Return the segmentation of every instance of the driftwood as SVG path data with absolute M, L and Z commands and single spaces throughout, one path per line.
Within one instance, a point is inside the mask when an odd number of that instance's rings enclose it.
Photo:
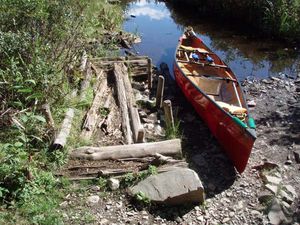
M 61 129 L 52 146 L 53 149 L 59 149 L 64 147 L 66 143 L 68 136 L 69 136 L 72 124 L 72 122 L 74 115 L 74 109 L 70 108 L 69 107 L 68 111 L 67 111 L 61 127 Z
M 104 76 L 104 72 L 103 70 L 99 70 L 95 65 L 91 63 L 90 66 L 91 64 L 91 69 L 93 69 L 96 75 L 96 81 L 93 87 L 93 90 L 97 90 L 98 86 L 99 86 L 99 82 L 103 81 L 102 80 L 102 79 L 106 79 L 104 78 L 108 76 Z
M 163 76 L 159 76 L 158 81 L 156 96 L 156 106 L 158 109 L 162 108 L 163 95 L 164 91 L 164 86 L 165 80 Z
M 114 72 L 116 83 L 118 100 L 122 118 L 122 128 L 123 134 L 125 137 L 127 145 L 132 143 L 131 129 L 130 126 L 130 122 L 128 112 L 127 100 L 126 93 L 125 89 L 124 84 L 123 78 L 124 76 L 121 63 L 115 63 L 114 66 Z
M 181 144 L 180 139 L 173 139 L 169 140 L 160 142 L 144 143 L 128 145 L 123 145 L 100 147 L 81 147 L 74 150 L 71 154 L 71 158 L 85 159 L 90 160 L 103 160 L 112 159 L 133 158 L 144 157 L 148 156 L 152 156 L 158 153 L 169 156 L 181 157 Z
M 50 108 L 50 106 L 47 102 L 46 104 L 43 104 L 42 107 L 43 115 L 44 113 L 48 126 L 52 129 L 56 128 L 55 127 L 55 125 L 52 115 Z
M 172 129 L 176 128 L 174 126 L 174 121 L 172 109 L 172 105 L 170 100 L 165 100 L 163 105 L 165 117 L 166 126 L 168 127 L 172 127 Z
M 103 96 L 107 87 L 107 79 L 102 79 L 102 82 L 99 82 L 99 84 L 94 98 L 91 106 L 88 112 L 87 112 L 85 120 L 83 124 L 82 129 L 81 137 L 86 138 L 86 139 L 91 137 L 95 128 L 96 127 L 99 116 L 99 110 L 101 103 L 101 99 Z

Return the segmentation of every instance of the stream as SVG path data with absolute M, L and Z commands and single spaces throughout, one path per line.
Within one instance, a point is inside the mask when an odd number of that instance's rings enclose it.
M 158 66 L 161 62 L 165 62 L 172 68 L 175 51 L 179 37 L 183 33 L 184 27 L 191 25 L 196 33 L 206 44 L 210 48 L 231 68 L 240 80 L 250 77 L 254 78 L 266 78 L 274 76 L 285 77 L 296 77 L 300 70 L 300 48 L 296 46 L 289 46 L 278 41 L 260 38 L 253 32 L 246 29 L 242 29 L 234 24 L 225 25 L 209 18 L 202 18 L 185 10 L 185 11 L 176 9 L 167 3 L 150 0 L 142 0 L 138 1 L 127 1 L 125 8 L 125 21 L 123 25 L 124 30 L 130 32 L 140 35 L 142 39 L 141 43 L 134 46 L 133 51 L 141 55 L 146 55 L 152 58 L 154 64 Z

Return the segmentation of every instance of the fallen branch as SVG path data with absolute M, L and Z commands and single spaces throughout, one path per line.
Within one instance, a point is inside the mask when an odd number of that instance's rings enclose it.
M 160 142 L 144 143 L 128 145 L 123 145 L 100 147 L 81 147 L 76 149 L 70 154 L 71 158 L 94 160 L 120 159 L 127 158 L 136 158 L 143 157 L 152 156 L 158 153 L 169 156 L 181 157 L 181 144 L 180 139 L 173 139 L 169 140 Z
M 70 133 L 71 128 L 74 115 L 74 109 L 71 108 L 70 107 L 66 113 L 65 117 L 62 124 L 61 129 L 52 146 L 53 149 L 60 149 L 64 147 L 66 143 L 68 137 Z

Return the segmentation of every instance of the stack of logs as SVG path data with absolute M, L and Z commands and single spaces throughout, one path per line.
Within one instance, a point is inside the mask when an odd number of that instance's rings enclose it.
M 152 89 L 152 68 L 151 59 L 140 56 L 133 57 L 101 58 L 89 61 L 83 56 L 81 69 L 85 77 L 81 85 L 81 89 L 79 95 L 80 100 L 84 100 L 86 90 L 90 85 L 93 74 L 96 74 L 96 81 L 93 87 L 94 91 L 94 98 L 90 108 L 87 112 L 82 127 L 81 137 L 90 140 L 97 127 L 109 126 L 108 125 L 114 116 L 110 109 L 113 96 L 106 93 L 108 88 L 108 70 L 112 72 L 119 110 L 121 117 L 121 128 L 125 141 L 125 145 L 120 145 L 101 147 L 95 147 L 87 146 L 74 149 L 70 155 L 72 159 L 89 160 L 95 161 L 102 160 L 121 160 L 144 161 L 146 166 L 149 165 L 165 164 L 157 171 L 161 172 L 170 170 L 166 168 L 181 167 L 187 167 L 187 163 L 182 160 L 173 159 L 170 156 L 177 158 L 182 157 L 181 143 L 179 139 L 168 140 L 159 142 L 143 143 L 145 139 L 145 131 L 141 123 L 131 83 L 129 77 L 141 77 L 148 78 L 148 88 Z M 174 126 L 171 103 L 169 100 L 163 101 L 165 77 L 159 75 L 156 99 L 156 106 L 159 109 L 164 107 L 166 126 Z M 62 127 L 53 145 L 56 149 L 65 146 L 66 139 L 70 132 L 72 120 L 74 116 L 74 109 L 69 109 L 63 122 Z M 120 174 L 130 172 L 128 169 L 120 170 L 109 169 L 111 170 L 102 171 L 102 174 Z M 101 121 L 100 108 L 108 109 L 109 113 Z M 139 170 L 146 169 L 143 165 Z

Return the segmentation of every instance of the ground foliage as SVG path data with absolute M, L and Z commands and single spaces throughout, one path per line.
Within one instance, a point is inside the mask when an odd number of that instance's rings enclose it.
M 41 111 L 41 107 L 45 102 L 50 103 L 55 122 L 59 123 L 66 108 L 75 102 L 67 101 L 70 91 L 77 87 L 81 79 L 80 75 L 76 68 L 83 51 L 88 49 L 86 40 L 100 37 L 104 30 L 116 29 L 121 23 L 121 7 L 110 5 L 104 1 L 64 0 L 2 0 L 0 6 L 0 141 L 0 223 L 8 223 L 9 218 L 13 224 L 17 221 L 22 224 L 57 224 L 61 222 L 59 216 L 55 214 L 57 206 L 57 200 L 60 196 L 58 189 L 62 186 L 62 182 L 54 177 L 52 171 L 64 161 L 64 152 L 48 152 L 54 131 L 48 125 L 46 120 Z M 70 64 L 75 69 L 70 73 Z M 15 215 L 10 219 L 12 213 Z

